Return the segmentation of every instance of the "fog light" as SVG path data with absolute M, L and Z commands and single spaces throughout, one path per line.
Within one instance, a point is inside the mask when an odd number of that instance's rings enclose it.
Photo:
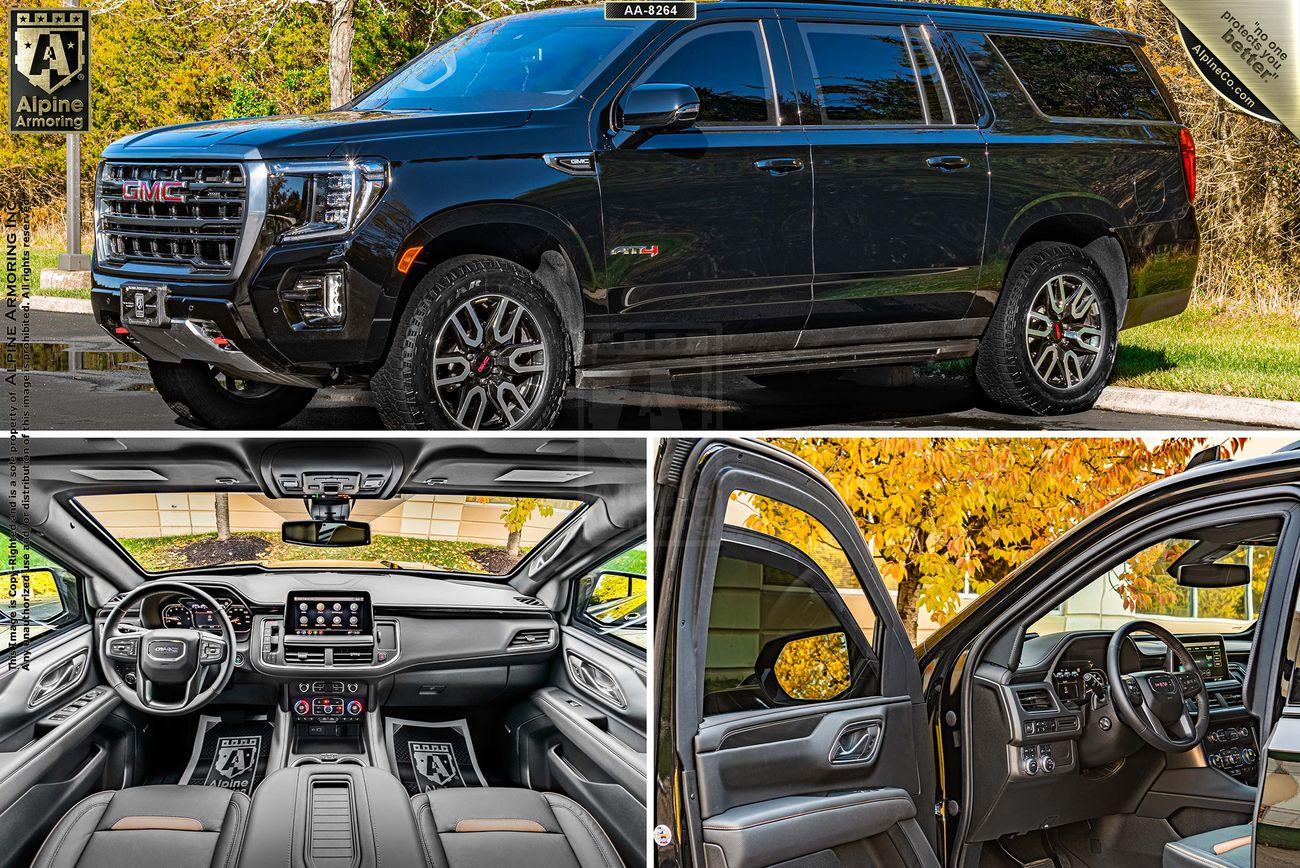
M 291 288 L 282 290 L 280 294 L 286 316 L 290 324 L 296 328 L 336 328 L 342 325 L 345 313 L 344 290 L 345 286 L 344 275 L 340 270 L 298 276 Z

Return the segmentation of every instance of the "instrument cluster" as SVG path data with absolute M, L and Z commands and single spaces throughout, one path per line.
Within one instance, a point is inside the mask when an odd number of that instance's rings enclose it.
M 193 597 L 181 596 L 172 598 L 162 603 L 160 610 L 160 619 L 163 626 L 169 628 L 197 629 L 213 633 L 220 633 L 219 622 L 215 614 L 206 603 Z M 228 616 L 237 634 L 247 634 L 252 628 L 252 613 L 248 606 L 240 600 L 226 594 L 214 593 L 213 597 Z
M 1106 672 L 1088 660 L 1062 660 L 1052 674 L 1052 682 L 1059 699 L 1066 703 L 1085 703 L 1093 699 L 1104 700 L 1106 695 L 1107 679 Z

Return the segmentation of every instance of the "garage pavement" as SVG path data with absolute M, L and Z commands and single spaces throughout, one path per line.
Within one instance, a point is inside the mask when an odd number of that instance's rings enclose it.
M 964 372 L 914 377 L 898 370 L 856 372 L 840 377 L 812 375 L 796 390 L 765 389 L 736 374 L 677 381 L 646 389 L 575 390 L 566 400 L 557 427 L 566 430 L 767 430 L 845 429 L 1096 430 L 1182 431 L 1241 428 L 1237 425 L 1186 417 L 1096 409 L 1067 416 L 1045 418 L 1010 415 L 988 406 Z M 144 361 L 102 332 L 87 314 L 32 311 L 29 318 L 38 371 L 31 374 L 33 430 L 162 430 L 186 428 L 153 391 Z M 382 427 L 364 389 L 325 390 L 286 428 L 305 430 L 373 430 Z

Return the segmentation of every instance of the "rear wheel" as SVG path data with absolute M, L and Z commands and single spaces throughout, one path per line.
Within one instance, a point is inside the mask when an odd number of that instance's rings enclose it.
M 975 376 L 984 392 L 995 402 L 1012 410 L 1039 415 L 1079 412 L 1091 408 L 1105 386 L 1114 365 L 1118 332 L 1110 288 L 1098 268 L 1080 248 L 1063 243 L 1039 242 L 1026 247 L 1012 264 L 996 309 L 978 348 Z
M 149 361 L 149 370 L 158 392 L 180 419 L 201 427 L 215 429 L 255 429 L 276 428 L 293 419 L 308 405 L 315 393 L 315 389 L 240 379 L 205 363 L 194 361 L 172 364 Z
M 550 428 L 558 414 L 573 370 L 567 340 L 558 312 L 545 289 L 531 272 L 503 258 L 463 255 L 438 266 L 418 286 L 402 318 L 387 359 L 370 381 L 375 404 L 386 427 L 400 429 L 518 430 Z

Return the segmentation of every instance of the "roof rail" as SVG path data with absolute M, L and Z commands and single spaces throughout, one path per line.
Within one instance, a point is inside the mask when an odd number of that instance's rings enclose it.
M 1067 21 L 1102 27 L 1084 17 L 1016 9 L 958 5 L 952 4 L 917 2 L 913 0 L 766 0 L 766 5 L 779 5 L 785 3 L 819 5 L 831 5 L 872 7 L 888 9 L 908 9 L 931 10 L 1047 20 Z M 764 3 L 765 0 L 717 0 L 717 2 L 755 2 Z

